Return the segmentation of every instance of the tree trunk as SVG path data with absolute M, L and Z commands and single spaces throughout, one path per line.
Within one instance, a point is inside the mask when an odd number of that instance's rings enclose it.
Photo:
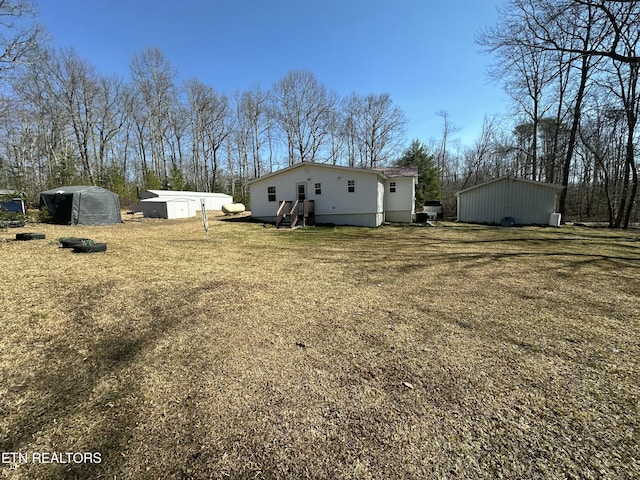
M 559 207 L 559 211 L 563 220 L 565 218 L 566 202 L 570 168 L 576 143 L 577 133 L 579 128 L 582 105 L 590 68 L 588 55 L 583 55 L 581 66 L 581 77 L 573 111 L 573 117 L 567 149 L 563 165 L 562 180 L 561 185 L 565 188 L 560 192 Z

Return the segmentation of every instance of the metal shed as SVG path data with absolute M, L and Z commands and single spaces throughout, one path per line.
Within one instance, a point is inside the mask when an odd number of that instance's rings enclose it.
M 227 194 L 207 192 L 183 191 L 157 190 L 145 190 L 138 195 L 141 200 L 161 197 L 164 198 L 171 198 L 192 199 L 196 204 L 196 211 L 201 211 L 201 200 L 204 200 L 206 210 L 222 210 L 222 205 L 229 203 L 233 203 L 233 197 Z
M 557 217 L 556 210 L 558 193 L 564 188 L 559 185 L 539 182 L 523 179 L 504 176 L 457 192 L 457 219 L 462 222 L 486 224 L 547 225 L 553 223 Z
M 155 197 L 141 200 L 140 205 L 144 217 L 151 218 L 175 219 L 182 218 L 190 218 L 196 215 L 196 203 L 195 199 L 170 197 Z

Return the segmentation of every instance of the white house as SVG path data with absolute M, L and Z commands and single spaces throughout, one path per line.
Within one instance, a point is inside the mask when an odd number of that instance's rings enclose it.
M 311 204 L 316 223 L 377 227 L 385 221 L 402 222 L 412 222 L 415 212 L 415 186 L 417 182 L 417 168 L 364 169 L 307 162 L 302 162 L 255 179 L 248 182 L 252 217 L 267 222 L 276 222 L 277 214 L 282 202 L 291 202 L 287 205 L 294 205 L 296 201 L 306 201 L 304 205 Z
M 196 210 L 201 211 L 201 198 L 205 201 L 206 210 L 222 210 L 222 205 L 228 203 L 233 203 L 233 198 L 229 195 L 218 193 L 205 192 L 183 191 L 157 190 L 147 190 L 140 193 L 139 196 L 141 200 L 160 197 L 169 198 L 180 198 L 184 199 L 191 198 L 196 204 Z
M 384 212 L 385 216 L 384 220 L 388 222 L 407 223 L 412 223 L 415 219 L 415 192 L 418 176 L 417 168 L 413 167 L 387 167 L 373 170 L 383 173 L 386 177 L 384 195 Z
M 558 193 L 564 188 L 559 185 L 539 182 L 518 178 L 504 176 L 457 192 L 457 219 L 462 222 L 488 224 L 544 225 L 557 224 L 556 210 Z
M 140 207 L 144 217 L 151 218 L 177 219 L 180 218 L 190 218 L 196 216 L 196 208 L 200 209 L 200 202 L 192 198 L 168 197 L 154 197 L 140 200 Z

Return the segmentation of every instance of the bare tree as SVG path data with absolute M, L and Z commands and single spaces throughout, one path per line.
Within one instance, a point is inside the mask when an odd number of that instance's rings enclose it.
M 261 168 L 260 164 L 256 165 L 254 161 L 252 166 L 250 166 L 249 158 L 251 129 L 246 113 L 243 109 L 240 92 L 236 92 L 234 98 L 235 114 L 234 129 L 230 143 L 229 150 L 236 157 L 237 161 L 239 175 L 243 185 L 248 179 L 260 177 Z
M 27 0 L 0 0 L 0 74 L 5 73 L 26 60 L 29 55 L 37 50 L 39 40 L 42 34 L 42 29 L 39 25 L 26 23 L 26 19 L 33 17 L 36 13 L 32 3 Z
M 126 165 L 123 160 L 116 158 L 107 159 L 108 153 L 112 148 L 111 144 L 122 130 L 127 121 L 130 110 L 130 96 L 128 88 L 120 78 L 97 75 L 97 92 L 95 109 L 95 118 L 93 122 L 94 136 L 94 154 L 99 176 L 102 176 L 107 166 L 115 166 L 122 176 L 126 176 Z
M 518 0 L 514 2 L 530 12 L 541 11 L 542 16 L 528 15 L 526 26 L 535 35 L 531 44 L 538 49 L 549 51 L 559 51 L 587 57 L 601 57 L 627 64 L 640 64 L 640 57 L 635 48 L 631 47 L 638 35 L 638 26 L 640 22 L 640 6 L 637 1 L 629 0 L 608 1 L 604 0 L 545 0 L 541 2 L 534 0 Z M 586 38 L 582 33 L 586 28 L 598 30 L 590 35 L 592 41 L 582 42 Z M 561 31 L 569 36 L 557 34 Z M 571 41 L 571 37 L 575 37 L 576 41 Z
M 404 114 L 398 107 L 394 106 L 389 94 L 385 93 L 380 95 L 370 94 L 365 97 L 354 94 L 349 97 L 347 105 L 347 126 L 346 131 L 351 136 L 352 146 L 356 149 L 360 167 L 371 168 L 384 165 L 399 153 L 398 149 L 403 138 L 403 130 L 406 123 L 406 118 Z
M 448 163 L 447 159 L 448 153 L 448 144 L 451 134 L 458 130 L 450 121 L 448 113 L 446 110 L 442 110 L 436 113 L 443 119 L 443 127 L 442 138 L 437 150 L 436 157 L 437 165 L 440 170 L 441 178 L 441 184 L 444 184 L 445 170 Z
M 187 81 L 187 95 L 190 109 L 192 113 L 192 142 L 194 162 L 197 166 L 196 170 L 203 169 L 202 186 L 208 191 L 215 191 L 220 151 L 226 139 L 230 133 L 230 119 L 231 111 L 228 99 L 225 95 L 220 95 L 211 87 L 204 84 L 198 80 Z
M 94 142 L 94 125 L 97 121 L 97 98 L 99 94 L 99 88 L 95 68 L 79 56 L 72 50 L 57 52 L 52 52 L 47 63 L 41 65 L 46 69 L 46 94 L 55 100 L 56 113 L 63 113 L 68 121 L 68 126 L 76 143 L 76 151 L 80 159 L 84 175 L 92 185 L 96 184 L 99 169 L 92 154 L 92 146 Z
M 13 89 L 16 99 L 4 98 L 4 102 L 13 113 L 9 116 L 2 115 L 3 126 L 6 130 L 4 140 L 10 142 L 3 156 L 3 161 L 10 161 L 8 166 L 15 184 L 25 191 L 35 192 L 38 188 L 46 186 L 50 178 L 54 177 L 56 171 L 60 171 L 65 158 L 68 171 L 75 170 L 73 163 L 74 156 L 67 153 L 74 151 L 68 135 L 68 117 L 58 105 L 55 96 L 45 93 L 50 90 L 48 54 L 44 52 L 38 57 L 38 61 L 24 69 L 14 82 Z M 28 175 L 27 163 L 32 164 L 31 176 Z
M 638 174 L 636 160 L 638 115 L 640 111 L 640 87 L 639 89 L 640 63 L 626 63 L 613 59 L 612 63 L 615 76 L 618 82 L 618 89 L 612 89 L 612 93 L 617 97 L 623 109 L 626 122 L 625 149 L 625 157 L 622 193 L 617 215 L 613 227 L 619 227 L 628 228 L 638 189 Z M 629 48 L 635 50 L 639 44 L 637 34 Z
M 291 71 L 273 87 L 274 103 L 275 107 L 274 112 L 276 120 L 287 140 L 287 148 L 290 165 L 302 161 L 308 161 L 313 162 L 321 160 L 320 154 L 329 136 L 332 113 L 338 103 L 337 95 L 328 91 L 324 85 L 320 84 L 314 75 L 308 71 Z
M 531 141 L 529 145 L 521 144 L 526 157 L 524 176 L 535 180 L 538 169 L 538 135 L 539 123 L 553 105 L 544 93 L 552 83 L 555 73 L 552 68 L 555 64 L 552 54 L 531 47 L 530 33 L 523 26 L 526 22 L 526 15 L 530 12 L 522 7 L 520 0 L 516 0 L 500 11 L 500 19 L 498 25 L 479 34 L 477 40 L 488 51 L 497 54 L 498 60 L 490 73 L 493 78 L 500 79 L 506 92 L 511 96 L 517 106 L 519 117 L 523 118 L 522 124 L 527 124 L 528 136 L 521 135 L 519 139 Z
M 167 133 L 170 127 L 171 112 L 177 101 L 177 92 L 175 84 L 177 73 L 159 49 L 149 47 L 133 56 L 130 63 L 130 71 L 133 84 L 137 92 L 138 102 L 137 106 L 139 118 L 144 118 L 143 124 L 147 124 L 148 144 L 140 146 L 142 147 L 149 145 L 153 171 L 161 178 L 162 183 L 166 186 L 168 177 L 168 151 L 166 143 Z
M 270 173 L 273 169 L 273 160 L 271 144 L 271 136 L 273 117 L 270 112 L 269 95 L 257 86 L 249 90 L 236 94 L 236 115 L 237 127 L 242 130 L 242 136 L 243 140 L 239 145 L 246 149 L 242 156 L 252 164 L 252 177 L 258 177 L 266 171 Z M 262 147 L 266 144 L 270 150 L 267 156 L 268 161 L 266 164 L 262 152 Z
M 44 171 L 49 167 L 42 157 L 44 132 L 39 128 L 42 124 L 36 112 L 23 104 L 19 104 L 3 95 L 1 99 L 0 121 L 5 132 L 2 141 L 8 147 L 0 159 L 0 180 L 4 180 L 5 184 L 13 183 L 22 191 L 36 190 L 44 181 Z M 22 69 L 16 68 L 27 63 L 32 55 L 38 52 L 38 47 L 43 28 L 31 21 L 35 14 L 35 8 L 30 0 L 0 0 L 0 81 L 16 83 L 16 75 Z M 26 166 L 27 156 L 32 160 L 30 170 Z M 10 137 L 12 141 L 10 145 L 6 144 Z
M 379 95 L 371 94 L 364 98 L 361 122 L 359 126 L 362 134 L 364 149 L 363 156 L 367 166 L 372 168 L 385 165 L 393 157 L 398 154 L 398 148 L 403 138 L 403 130 L 406 123 L 406 118 L 404 114 L 398 107 L 394 106 L 389 93 L 384 93 Z
M 499 162 L 495 160 L 495 156 L 498 149 L 495 141 L 498 124 L 495 117 L 485 117 L 480 137 L 479 137 L 474 146 L 466 150 L 464 155 L 465 159 L 465 170 L 463 180 L 461 186 L 462 189 L 481 182 L 487 180 L 487 178 L 496 177 L 501 174 L 501 167 Z
M 216 191 L 216 180 L 218 172 L 220 150 L 230 133 L 230 107 L 228 99 L 225 95 L 217 95 L 213 90 L 212 95 L 210 108 L 208 112 L 209 116 L 209 120 L 207 123 L 208 128 L 205 130 L 211 150 L 211 177 L 208 191 Z
M 209 116 L 209 111 L 211 107 L 213 90 L 209 87 L 196 79 L 185 82 L 186 90 L 190 115 L 192 156 L 192 165 L 191 170 L 196 188 L 201 189 L 207 188 L 209 181 L 209 161 L 211 153 L 207 138 L 206 132 L 210 121 Z
M 604 201 L 610 227 L 614 227 L 618 221 L 616 217 L 622 196 L 621 192 L 624 184 L 625 128 L 624 114 L 621 110 L 613 108 L 609 105 L 597 105 L 589 111 L 581 125 L 580 134 L 580 140 L 585 149 L 592 156 L 594 163 L 593 183 L 595 191 L 601 190 L 604 196 Z M 599 208 L 598 203 L 593 208 Z
M 347 158 L 347 166 L 354 167 L 358 164 L 362 165 L 364 160 L 357 158 L 361 150 L 361 141 L 357 126 L 359 113 L 361 108 L 360 103 L 360 98 L 354 94 L 342 101 L 343 119 L 342 126 L 340 133 L 344 140 L 345 150 Z
M 189 109 L 184 105 L 180 103 L 176 103 L 171 109 L 169 119 L 169 126 L 166 141 L 169 147 L 171 165 L 168 186 L 171 190 L 183 190 L 185 186 L 184 173 L 184 156 L 185 158 L 184 147 L 185 139 L 188 135 L 190 122 L 189 115 Z
M 638 48 L 640 40 L 640 3 L 635 1 L 573 0 L 569 2 L 565 0 L 559 6 L 558 14 L 550 19 L 550 25 L 543 25 L 537 31 L 537 39 L 542 48 L 576 54 L 581 58 L 581 88 L 583 87 L 590 65 L 607 59 L 613 71 L 614 82 L 610 82 L 610 92 L 618 98 L 624 110 L 627 123 L 627 130 L 624 180 L 618 214 L 613 226 L 628 228 L 637 192 L 638 181 L 637 168 L 635 161 L 636 135 L 640 97 L 638 86 L 640 59 Z M 572 152 L 573 144 L 575 140 L 580 103 L 584 92 L 579 90 L 571 136 L 568 157 Z M 555 31 L 561 28 L 567 37 L 554 36 Z
M 545 63 L 550 67 L 543 70 L 552 81 L 559 86 L 553 98 L 558 102 L 556 118 L 556 151 L 558 146 L 564 117 L 569 117 L 567 142 L 562 167 L 561 183 L 568 188 L 577 143 L 579 127 L 589 84 L 595 82 L 609 85 L 612 93 L 619 98 L 625 109 L 628 129 L 627 148 L 626 180 L 619 218 L 629 218 L 637 190 L 637 168 L 634 161 L 637 120 L 637 83 L 639 60 L 637 49 L 640 33 L 640 2 L 629 1 L 581 0 L 511 0 L 501 12 L 499 24 L 493 29 L 487 30 L 479 36 L 479 41 L 493 51 L 512 53 L 515 59 L 550 57 L 557 60 Z M 526 79 L 526 74 L 514 67 L 517 63 L 512 64 L 505 63 L 508 73 Z M 565 211 L 567 189 L 561 193 L 560 206 L 561 213 Z M 530 138 L 534 143 L 538 140 L 537 123 Z M 607 70 L 612 71 L 612 75 L 603 75 Z M 623 219 L 621 226 L 627 226 L 628 222 Z M 566 89 L 573 85 L 572 92 Z M 537 147 L 531 152 L 536 155 Z
M 346 150 L 346 136 L 344 135 L 345 117 L 344 113 L 337 108 L 330 114 L 328 121 L 329 134 L 328 157 L 328 163 L 335 165 L 341 163 Z

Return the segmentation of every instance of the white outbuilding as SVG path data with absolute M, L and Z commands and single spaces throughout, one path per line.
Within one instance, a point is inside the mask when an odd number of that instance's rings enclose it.
M 267 222 L 273 222 L 279 225 L 279 221 L 289 212 L 293 213 L 297 204 L 296 222 L 300 216 L 299 224 L 304 224 L 313 217 L 314 223 L 375 227 L 380 226 L 384 221 L 399 222 L 412 222 L 415 214 L 415 186 L 417 182 L 418 173 L 416 168 L 365 169 L 309 162 L 302 162 L 255 179 L 248 182 L 252 217 Z
M 161 197 L 166 198 L 171 198 L 192 199 L 196 204 L 196 211 L 201 211 L 201 200 L 204 199 L 206 210 L 222 210 L 222 205 L 229 203 L 233 203 L 233 198 L 232 196 L 220 193 L 186 191 L 155 190 L 147 190 L 140 193 L 139 197 L 141 200 Z
M 140 207 L 144 217 L 149 218 L 175 219 L 186 218 L 190 218 L 196 216 L 196 207 L 200 208 L 200 204 L 194 199 L 189 198 L 167 197 L 156 197 L 144 199 L 140 201 Z
M 559 216 L 556 212 L 558 196 L 563 187 L 559 185 L 504 176 L 457 192 L 457 219 L 461 222 L 497 225 L 559 225 Z

